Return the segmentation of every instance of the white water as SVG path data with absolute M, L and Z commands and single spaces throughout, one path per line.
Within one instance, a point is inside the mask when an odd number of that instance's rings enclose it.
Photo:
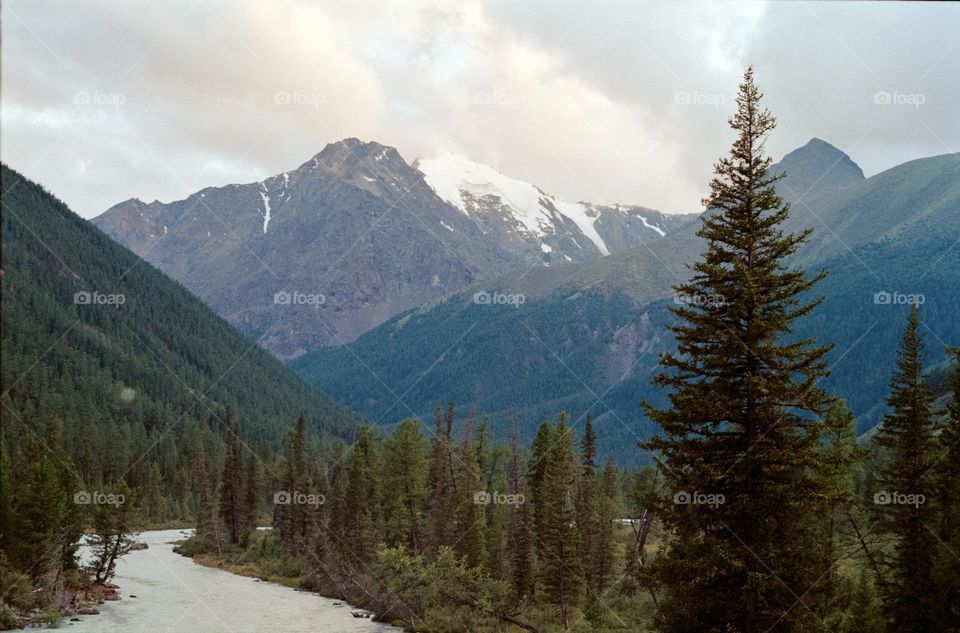
M 401 629 L 353 617 L 349 605 L 333 606 L 334 600 L 195 564 L 188 558 L 173 553 L 170 541 L 186 538 L 181 530 L 144 531 L 137 539 L 149 544 L 149 549 L 130 552 L 119 562 L 114 583 L 120 586 L 122 600 L 99 605 L 100 615 L 80 616 L 81 622 L 64 621 L 62 628 L 75 632 L 118 633 L 220 633 L 395 632 Z

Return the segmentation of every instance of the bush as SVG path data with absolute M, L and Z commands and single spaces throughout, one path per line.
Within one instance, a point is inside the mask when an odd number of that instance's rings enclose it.
M 6 604 L 0 601 L 0 630 L 11 630 L 19 628 L 18 621 L 12 609 Z
M 51 628 L 59 628 L 63 620 L 63 615 L 60 610 L 54 607 L 48 607 L 37 614 L 32 620 L 32 624 L 45 625 Z

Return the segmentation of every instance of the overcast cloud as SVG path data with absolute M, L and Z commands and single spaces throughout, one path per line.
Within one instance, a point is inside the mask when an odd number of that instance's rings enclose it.
M 2 8 L 2 160 L 46 186 L 87 218 L 128 197 L 174 201 L 205 186 L 258 180 L 301 164 L 328 143 L 350 136 L 396 146 L 407 160 L 453 150 L 570 200 L 637 203 L 675 213 L 697 210 L 715 159 L 726 151 L 732 136 L 726 124 L 739 76 L 750 62 L 780 124 L 768 146 L 776 159 L 816 135 L 846 151 L 869 175 L 914 158 L 960 151 L 960 6 L 947 4 L 707 3 L 584 1 L 398 1 L 56 2 L 4 0 Z

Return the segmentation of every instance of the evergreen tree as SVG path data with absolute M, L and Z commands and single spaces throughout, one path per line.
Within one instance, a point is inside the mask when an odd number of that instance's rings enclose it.
M 589 412 L 586 417 L 584 433 L 580 446 L 581 452 L 581 464 L 577 495 L 577 523 L 579 531 L 581 550 L 580 557 L 583 562 L 583 581 L 589 597 L 593 594 L 597 584 L 595 575 L 597 571 L 598 523 L 596 500 L 597 489 L 596 474 L 596 438 Z
M 226 535 L 231 544 L 238 544 L 245 540 L 244 529 L 244 475 L 242 445 L 239 433 L 239 427 L 233 419 L 231 408 L 227 408 L 223 421 L 224 433 L 224 441 L 226 452 L 220 494 L 220 511 L 221 517 L 226 527 Z
M 420 430 L 420 422 L 415 419 L 407 419 L 384 441 L 383 476 L 383 489 L 392 493 L 384 496 L 384 537 L 388 546 L 406 546 L 413 554 L 421 554 L 424 546 L 424 536 L 422 530 L 424 511 L 427 493 L 425 482 L 428 465 L 425 440 Z
M 243 518 L 242 534 L 243 538 L 243 545 L 247 544 L 250 534 L 257 530 L 260 511 L 260 497 L 262 474 L 259 457 L 252 454 L 247 462 L 244 485 Z
M 535 550 L 539 562 L 543 557 L 543 549 L 545 533 L 544 504 L 544 484 L 548 459 L 554 438 L 554 430 L 550 422 L 544 422 L 540 426 L 531 446 L 531 453 L 527 468 L 527 486 L 533 506 L 533 527 Z
M 876 633 L 884 629 L 884 623 L 874 585 L 870 580 L 865 570 L 861 570 L 852 598 L 851 604 L 841 628 L 842 633 Z
M 194 480 L 194 486 L 197 491 L 196 512 L 196 535 L 203 543 L 205 547 L 216 550 L 220 555 L 223 544 L 223 528 L 217 508 L 216 498 L 214 492 L 214 482 L 210 475 L 206 458 L 200 454 L 197 464 Z
M 938 437 L 938 459 L 933 468 L 935 496 L 934 502 L 939 511 L 938 531 L 939 545 L 935 568 L 935 580 L 937 587 L 937 626 L 946 631 L 960 631 L 960 532 L 960 349 L 949 349 L 955 363 L 950 378 L 952 400 L 946 411 L 947 420 Z
M 594 596 L 599 596 L 608 589 L 613 580 L 616 543 L 615 523 L 618 518 L 620 487 L 618 472 L 612 461 L 608 460 L 601 477 L 601 490 L 596 514 L 595 543 L 589 563 L 592 569 L 588 579 L 592 584 L 590 591 Z
M 822 576 L 819 583 L 808 592 L 811 597 L 820 598 L 823 611 L 837 613 L 830 601 L 839 593 L 839 577 L 836 572 L 841 560 L 842 534 L 841 527 L 859 513 L 860 501 L 855 485 L 856 465 L 868 456 L 869 450 L 858 445 L 856 433 L 856 420 L 843 401 L 837 398 L 831 404 L 823 418 L 823 436 L 820 449 L 821 463 L 817 473 L 822 485 L 822 497 L 819 501 L 820 511 L 824 519 L 820 541 L 822 552 Z
M 442 545 L 450 545 L 453 541 L 453 526 L 450 519 L 453 515 L 456 504 L 457 485 L 453 475 L 452 430 L 455 414 L 454 403 L 451 401 L 442 413 L 438 406 L 435 412 L 435 426 L 429 463 L 427 485 L 429 493 L 428 512 L 428 551 L 436 553 Z
M 729 122 L 738 135 L 729 156 L 718 160 L 699 234 L 707 246 L 689 281 L 675 288 L 683 303 L 670 309 L 680 321 L 671 328 L 677 340 L 677 352 L 660 357 L 664 370 L 654 382 L 670 389 L 670 408 L 660 409 L 645 404 L 647 415 L 662 427 L 662 433 L 643 446 L 658 452 L 673 498 L 662 498 L 653 509 L 672 536 L 663 555 L 655 562 L 654 579 L 667 593 L 660 605 L 659 627 L 666 631 L 796 631 L 816 628 L 818 621 L 795 588 L 813 587 L 818 575 L 811 563 L 817 549 L 815 500 L 822 496 L 815 474 L 819 464 L 820 417 L 828 399 L 815 383 L 827 373 L 824 357 L 829 348 L 789 338 L 797 320 L 808 314 L 820 302 L 804 298 L 822 274 L 811 279 L 801 270 L 788 268 L 787 262 L 810 233 L 785 234 L 780 227 L 789 216 L 789 207 L 777 196 L 774 185 L 783 176 L 769 173 L 772 161 L 765 153 L 765 140 L 776 121 L 762 105 L 752 68 L 746 71 L 736 100 L 738 109 Z
M 358 428 L 357 437 L 352 452 L 347 474 L 346 496 L 348 501 L 346 521 L 345 545 L 349 547 L 357 561 L 362 564 L 368 563 L 374 559 L 379 535 L 380 519 L 380 488 L 377 481 L 378 459 L 376 443 L 377 436 L 374 428 L 365 425 Z
M 926 503 L 933 498 L 932 478 L 929 474 L 931 451 L 933 447 L 933 425 L 932 404 L 935 397 L 923 377 L 923 344 L 919 329 L 921 323 L 919 311 L 914 304 L 903 336 L 896 371 L 891 382 L 891 393 L 887 401 L 892 411 L 884 418 L 875 442 L 887 451 L 891 459 L 878 470 L 878 483 L 881 489 L 875 494 L 877 527 L 893 538 L 893 551 L 886 563 L 890 567 L 880 587 L 888 630 L 903 633 L 932 631 L 934 624 L 932 615 L 936 606 L 936 593 L 933 580 L 933 558 L 938 542 L 928 527 L 934 524 L 931 506 Z
M 311 533 L 309 515 L 311 511 L 307 504 L 303 503 L 304 495 L 311 494 L 307 465 L 305 419 L 301 413 L 288 442 L 284 460 L 285 464 L 283 484 L 284 488 L 275 498 L 274 515 L 274 524 L 277 529 L 281 543 L 289 554 L 302 550 Z
M 573 432 L 567 425 L 565 415 L 560 415 L 546 460 L 542 490 L 543 552 L 540 571 L 546 599 L 559 607 L 564 628 L 569 628 L 571 611 L 580 602 L 582 563 L 580 559 L 579 537 L 576 522 L 576 509 L 577 463 L 573 450 Z
M 528 502 L 523 481 L 522 458 L 516 428 L 511 428 L 510 445 L 510 456 L 508 466 L 508 490 L 518 501 L 522 498 L 521 502 L 510 507 L 509 541 L 511 555 L 511 582 L 514 604 L 522 604 L 533 594 L 534 586 L 533 536 Z
M 130 550 L 134 542 L 132 536 L 132 523 L 135 518 L 133 490 L 122 480 L 117 484 L 99 492 L 107 503 L 97 503 L 91 506 L 92 512 L 91 524 L 93 529 L 90 539 L 92 558 L 91 568 L 94 582 L 98 584 L 107 583 L 113 578 L 118 560 Z
M 485 531 L 486 519 L 486 508 L 482 495 L 490 494 L 481 486 L 480 467 L 471 437 L 471 421 L 468 417 L 466 434 L 458 450 L 457 463 L 459 496 L 455 514 L 455 520 L 458 536 L 454 544 L 454 550 L 471 567 L 482 567 L 485 561 L 486 539 Z

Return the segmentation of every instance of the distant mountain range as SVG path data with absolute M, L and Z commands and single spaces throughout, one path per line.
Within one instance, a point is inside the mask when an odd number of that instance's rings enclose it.
M 696 215 L 671 216 L 638 206 L 571 203 L 455 154 L 408 163 L 391 147 L 350 139 L 332 144 L 295 170 L 255 183 L 206 189 L 171 204 L 125 201 L 93 220 L 100 228 L 188 287 L 225 318 L 293 366 L 306 379 L 373 420 L 388 424 L 409 416 L 425 416 L 448 398 L 490 414 L 494 429 L 502 428 L 512 408 L 527 439 L 538 422 L 565 409 L 578 421 L 589 410 L 597 420 L 602 451 L 625 463 L 644 460 L 634 444 L 654 431 L 639 407 L 641 400 L 662 401 L 664 394 L 649 385 L 660 353 L 672 348 L 667 307 L 679 299 L 671 291 L 703 249 Z M 943 361 L 943 344 L 960 345 L 956 316 L 960 311 L 960 154 L 914 160 L 867 179 L 846 153 L 816 138 L 773 167 L 788 174 L 777 189 L 792 208 L 786 231 L 814 230 L 794 264 L 830 274 L 815 290 L 826 302 L 795 334 L 834 344 L 832 373 L 823 386 L 847 400 L 865 432 L 879 421 L 906 309 L 901 298 L 922 295 L 931 365 Z
M 676 301 L 672 289 L 704 246 L 695 234 L 699 221 L 637 248 L 583 263 L 570 263 L 477 283 L 433 303 L 399 315 L 345 347 L 320 349 L 299 359 L 292 365 L 307 378 L 374 419 L 389 423 L 409 414 L 425 415 L 448 396 L 490 414 L 495 425 L 502 426 L 511 407 L 529 439 L 538 422 L 560 410 L 568 410 L 575 420 L 590 410 L 596 419 L 601 450 L 625 463 L 644 459 L 635 442 L 655 431 L 638 406 L 643 399 L 661 403 L 665 394 L 648 383 L 657 369 L 658 355 L 673 345 L 666 326 L 673 317 L 665 309 Z M 789 173 L 779 190 L 793 207 L 787 230 L 815 229 L 794 263 L 815 271 L 825 269 L 830 274 L 815 290 L 826 301 L 796 332 L 836 346 L 830 356 L 833 372 L 823 386 L 845 399 L 858 416 L 860 432 L 866 431 L 880 420 L 910 295 L 921 295 L 930 364 L 943 361 L 943 344 L 960 345 L 960 154 L 914 160 L 867 179 L 847 155 L 817 138 L 785 157 L 773 170 Z M 477 303 L 477 293 L 523 296 L 523 302 Z
M 93 220 L 99 228 L 187 287 L 236 327 L 279 357 L 291 359 L 323 346 L 347 343 L 399 313 L 484 279 L 567 262 L 582 262 L 656 240 L 694 219 L 695 215 L 667 215 L 644 207 L 565 202 L 527 183 L 508 178 L 488 167 L 451 154 L 409 165 L 394 148 L 348 139 L 332 144 L 298 168 L 259 182 L 204 189 L 184 199 L 168 204 L 131 199 L 118 204 Z

